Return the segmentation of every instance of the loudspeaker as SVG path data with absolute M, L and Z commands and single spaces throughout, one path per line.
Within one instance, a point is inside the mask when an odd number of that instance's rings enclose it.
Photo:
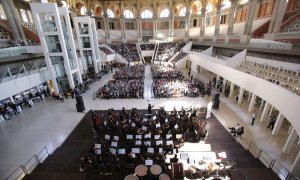
M 83 100 L 82 96 L 77 96 L 76 99 L 76 103 L 79 104 L 84 104 L 83 101 Z
M 217 92 L 213 92 L 212 96 L 213 98 L 213 102 L 215 100 L 219 100 L 220 95 L 221 94 Z
M 83 112 L 85 109 L 85 107 L 83 103 L 78 103 L 76 104 L 77 112 Z
M 212 108 L 217 109 L 219 109 L 220 100 L 213 100 L 213 103 Z

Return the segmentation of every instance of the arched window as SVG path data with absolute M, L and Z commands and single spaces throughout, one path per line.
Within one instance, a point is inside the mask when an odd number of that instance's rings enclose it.
M 169 9 L 163 9 L 160 13 L 160 17 L 162 18 L 167 17 L 169 17 L 170 12 Z
M 230 0 L 224 0 L 221 5 L 221 9 L 223 9 L 230 8 L 231 7 L 231 3 Z
M 186 14 L 186 7 L 181 7 L 183 8 L 180 8 L 179 12 L 179 16 L 185 16 Z
M 86 7 L 84 6 L 82 6 L 80 10 L 80 14 L 83 15 L 87 14 L 86 13 Z
M 131 10 L 125 10 L 124 13 L 125 18 L 134 18 L 133 13 Z
M 29 21 L 25 10 L 24 9 L 20 9 L 20 11 L 23 22 L 27 22 L 28 24 Z
M 241 0 L 240 4 L 244 4 L 248 2 L 250 0 Z
M 208 4 L 206 8 L 206 12 L 211 12 L 212 10 L 213 9 L 211 4 Z
M 6 19 L 6 17 L 5 13 L 1 4 L 0 5 L 0 19 Z
M 152 18 L 153 17 L 153 13 L 149 10 L 145 9 L 147 10 L 144 10 L 141 14 L 141 18 L 145 19 L 148 18 Z
M 112 10 L 108 9 L 107 10 L 107 14 L 109 18 L 114 18 L 114 14 Z

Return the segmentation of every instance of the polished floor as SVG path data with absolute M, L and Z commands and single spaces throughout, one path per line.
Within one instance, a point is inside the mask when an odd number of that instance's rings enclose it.
M 12 171 L 32 157 L 33 154 L 37 154 L 45 145 L 51 153 L 60 146 L 80 121 L 85 114 L 76 112 L 75 99 L 66 99 L 64 103 L 47 97 L 46 102 L 36 102 L 32 108 L 25 108 L 23 112 L 0 124 L 0 179 L 5 179 Z M 248 147 L 252 141 L 260 148 L 261 148 L 274 159 L 276 159 L 288 168 L 289 168 L 293 161 L 299 151 L 299 147 L 295 145 L 292 151 L 289 155 L 282 153 L 282 149 L 288 136 L 286 132 L 281 130 L 278 136 L 271 136 L 271 130 L 266 128 L 268 122 L 261 123 L 256 121 L 254 126 L 250 125 L 252 113 L 247 112 L 247 105 L 245 102 L 238 106 L 233 99 L 221 96 L 220 110 L 213 110 L 214 115 L 216 116 L 224 127 L 234 126 L 238 123 L 242 124 L 245 128 L 245 133 L 239 141 L 244 147 Z M 149 65 L 146 70 L 145 85 L 145 99 L 115 99 L 107 100 L 99 99 L 93 100 L 93 95 L 99 87 L 106 83 L 112 77 L 111 73 L 106 75 L 99 81 L 92 84 L 90 90 L 83 95 L 86 111 L 90 109 L 105 110 L 109 108 L 121 109 L 123 107 L 128 109 L 135 107 L 142 109 L 146 108 L 149 102 L 156 108 L 163 106 L 167 109 L 186 107 L 205 107 L 210 100 L 210 97 L 189 98 L 153 99 L 151 92 L 151 74 Z M 207 81 L 212 75 L 206 72 L 198 76 L 204 81 Z M 194 74 L 194 77 L 199 75 Z

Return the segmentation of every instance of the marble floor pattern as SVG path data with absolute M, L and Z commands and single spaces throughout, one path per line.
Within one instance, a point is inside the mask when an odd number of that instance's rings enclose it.
M 60 146 L 80 121 L 85 114 L 76 112 L 76 100 L 69 98 L 63 103 L 48 97 L 44 102 L 36 102 L 32 108 L 25 108 L 23 112 L 0 124 L 0 179 L 6 179 L 9 174 L 20 165 L 25 163 L 32 155 L 37 154 L 45 145 L 51 154 L 56 148 Z M 214 115 L 216 116 L 224 127 L 234 126 L 238 123 L 245 127 L 245 134 L 238 140 L 246 149 L 252 141 L 253 142 L 271 156 L 289 168 L 293 161 L 299 151 L 299 147 L 295 145 L 291 153 L 287 155 L 282 153 L 282 148 L 288 136 L 285 132 L 281 130 L 278 136 L 271 136 L 271 130 L 266 128 L 268 122 L 261 123 L 257 120 L 254 126 L 250 126 L 252 113 L 247 112 L 247 104 L 245 103 L 238 105 L 234 102 L 234 99 L 221 96 L 220 110 L 213 110 Z M 93 100 L 93 95 L 99 87 L 103 86 L 108 80 L 112 78 L 112 73 L 103 76 L 101 80 L 93 83 L 88 91 L 82 95 L 85 103 L 86 112 L 91 109 L 105 110 L 109 108 L 120 109 L 123 107 L 130 109 L 134 107 L 146 109 L 149 102 L 154 105 L 154 109 L 163 106 L 169 111 L 175 107 L 179 108 L 183 107 L 205 107 L 210 100 L 210 97 L 188 98 L 187 97 L 166 99 L 153 99 L 151 95 L 151 85 L 152 79 L 149 65 L 147 66 L 145 76 L 145 99 L 112 99 L 108 100 L 102 99 L 97 99 Z M 202 74 L 194 74 L 194 77 L 199 76 L 205 83 L 212 75 L 207 72 Z

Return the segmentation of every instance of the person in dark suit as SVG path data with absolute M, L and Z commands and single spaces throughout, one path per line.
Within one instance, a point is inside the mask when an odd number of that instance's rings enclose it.
M 172 157 L 170 160 L 171 163 L 178 163 L 179 159 L 177 158 L 177 154 L 175 154 L 173 159 Z

